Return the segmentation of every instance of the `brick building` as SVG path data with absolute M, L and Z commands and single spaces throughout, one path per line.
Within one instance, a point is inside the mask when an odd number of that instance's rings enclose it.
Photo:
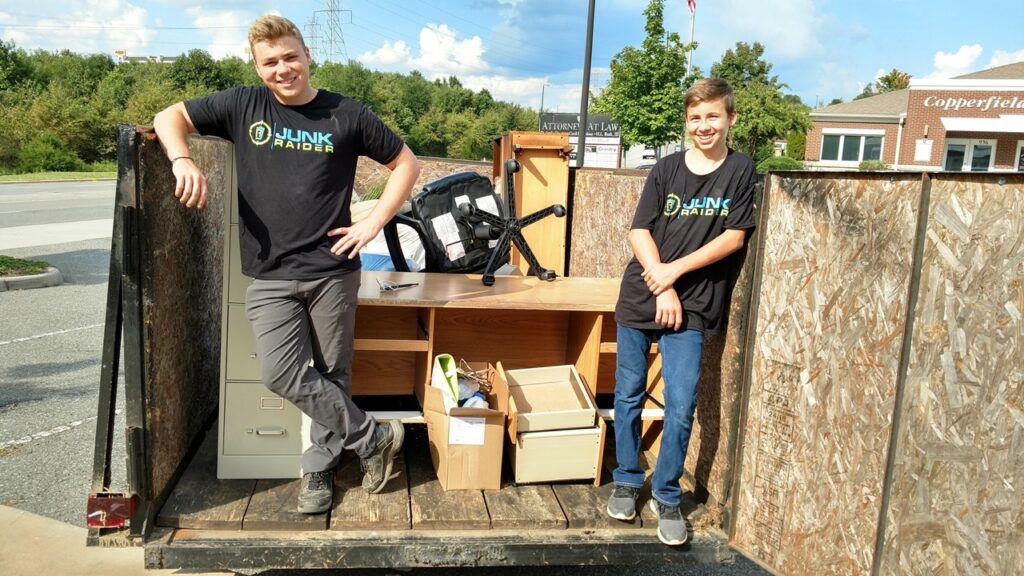
M 819 169 L 855 169 L 862 160 L 879 160 L 896 170 L 1007 171 L 1024 171 L 1024 61 L 949 79 L 939 80 L 911 80 L 909 88 L 849 102 L 820 108 L 811 112 L 813 126 L 807 135 L 805 158 L 808 167 Z

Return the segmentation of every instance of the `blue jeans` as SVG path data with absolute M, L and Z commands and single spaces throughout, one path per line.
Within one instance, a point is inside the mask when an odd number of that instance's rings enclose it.
M 703 348 L 704 334 L 700 331 L 641 330 L 617 325 L 616 377 L 614 415 L 617 468 L 613 472 L 614 484 L 640 488 L 644 483 L 644 473 L 639 464 L 639 456 L 641 449 L 641 410 L 647 382 L 648 356 L 652 341 L 657 340 L 662 360 L 662 375 L 664 382 L 665 417 L 659 453 L 652 480 L 652 493 L 654 498 L 665 505 L 680 506 L 682 492 L 678 482 L 682 474 L 693 421 Z

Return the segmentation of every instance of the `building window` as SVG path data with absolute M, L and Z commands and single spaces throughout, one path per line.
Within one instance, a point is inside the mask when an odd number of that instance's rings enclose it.
M 1018 172 L 1024 172 L 1024 140 L 1020 140 L 1022 141 L 1018 141 L 1016 153 L 1014 157 L 1016 162 L 1016 166 L 1015 167 Z
M 847 134 L 843 133 L 824 133 L 822 141 L 821 160 L 848 163 L 857 163 L 867 160 L 882 160 L 883 135 L 856 133 Z
M 949 171 L 971 171 L 986 172 L 991 170 L 994 164 L 995 156 L 995 142 L 991 140 L 948 139 L 946 143 L 943 164 L 943 169 Z

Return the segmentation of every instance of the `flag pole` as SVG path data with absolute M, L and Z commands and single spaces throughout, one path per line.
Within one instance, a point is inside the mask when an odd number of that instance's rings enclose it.
M 695 22 L 696 0 L 688 0 L 688 5 L 691 14 L 690 29 L 690 36 L 689 40 L 690 48 L 687 55 L 687 63 L 686 76 L 690 75 L 692 63 L 692 45 L 694 41 L 694 26 Z

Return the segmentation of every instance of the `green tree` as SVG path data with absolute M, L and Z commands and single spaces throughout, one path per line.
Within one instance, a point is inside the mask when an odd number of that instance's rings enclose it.
M 222 78 L 225 88 L 239 86 L 261 86 L 262 82 L 253 65 L 245 61 L 238 57 L 230 57 L 217 61 L 216 63 L 220 70 L 220 77 Z
M 878 78 L 874 84 L 875 92 L 879 94 L 908 88 L 910 84 L 911 76 L 910 74 L 894 68 L 886 74 Z
M 749 45 L 744 42 L 738 42 L 734 49 L 727 50 L 720 60 L 711 67 L 709 76 L 726 80 L 735 91 L 741 90 L 752 84 L 759 84 L 766 85 L 779 91 L 788 86 L 779 82 L 777 76 L 770 75 L 772 65 L 763 59 L 764 47 L 759 42 Z
M 358 62 L 350 60 L 347 64 L 341 64 L 330 62 L 319 66 L 316 71 L 311 74 L 311 79 L 315 87 L 320 87 L 359 101 L 371 109 L 375 111 L 380 107 L 375 95 L 376 74 Z
M 711 67 L 711 75 L 728 81 L 734 92 L 734 101 L 739 117 L 730 134 L 733 146 L 758 162 L 773 154 L 773 141 L 783 139 L 795 132 L 806 132 L 811 126 L 808 108 L 798 98 L 781 94 L 787 85 L 779 81 L 777 76 L 771 74 L 772 65 L 762 59 L 764 48 L 759 42 L 752 45 L 740 42 Z
M 16 48 L 13 42 L 8 43 L 0 39 L 0 93 L 11 90 L 31 79 L 32 69 L 24 52 Z
M 208 52 L 200 49 L 193 49 L 177 59 L 170 66 L 170 76 L 176 88 L 184 89 L 188 86 L 204 86 L 212 92 L 223 90 L 231 86 L 228 79 L 224 77 L 221 67 L 212 58 Z
M 73 171 L 81 168 L 81 162 L 71 151 L 66 150 L 61 140 L 56 136 L 48 132 L 43 132 L 35 137 L 18 151 L 18 171 L 24 173 L 30 173 L 46 171 Z
M 853 98 L 854 101 L 870 97 L 876 95 L 873 84 L 869 83 L 870 84 L 865 85 L 862 91 L 858 95 Z
M 611 74 L 608 85 L 593 100 L 593 111 L 610 115 L 619 123 L 623 146 L 637 143 L 658 146 L 678 139 L 683 134 L 682 107 L 684 84 L 692 84 L 692 77 L 684 79 L 687 51 L 696 46 L 681 43 L 678 33 L 666 33 L 663 22 L 664 12 L 664 0 L 651 0 L 644 12 L 646 17 L 645 38 L 640 49 L 628 46 L 618 53 L 610 64 Z
M 786 140 L 787 142 L 786 155 L 791 158 L 800 161 L 804 160 L 806 152 L 806 131 L 794 131 L 789 134 Z

